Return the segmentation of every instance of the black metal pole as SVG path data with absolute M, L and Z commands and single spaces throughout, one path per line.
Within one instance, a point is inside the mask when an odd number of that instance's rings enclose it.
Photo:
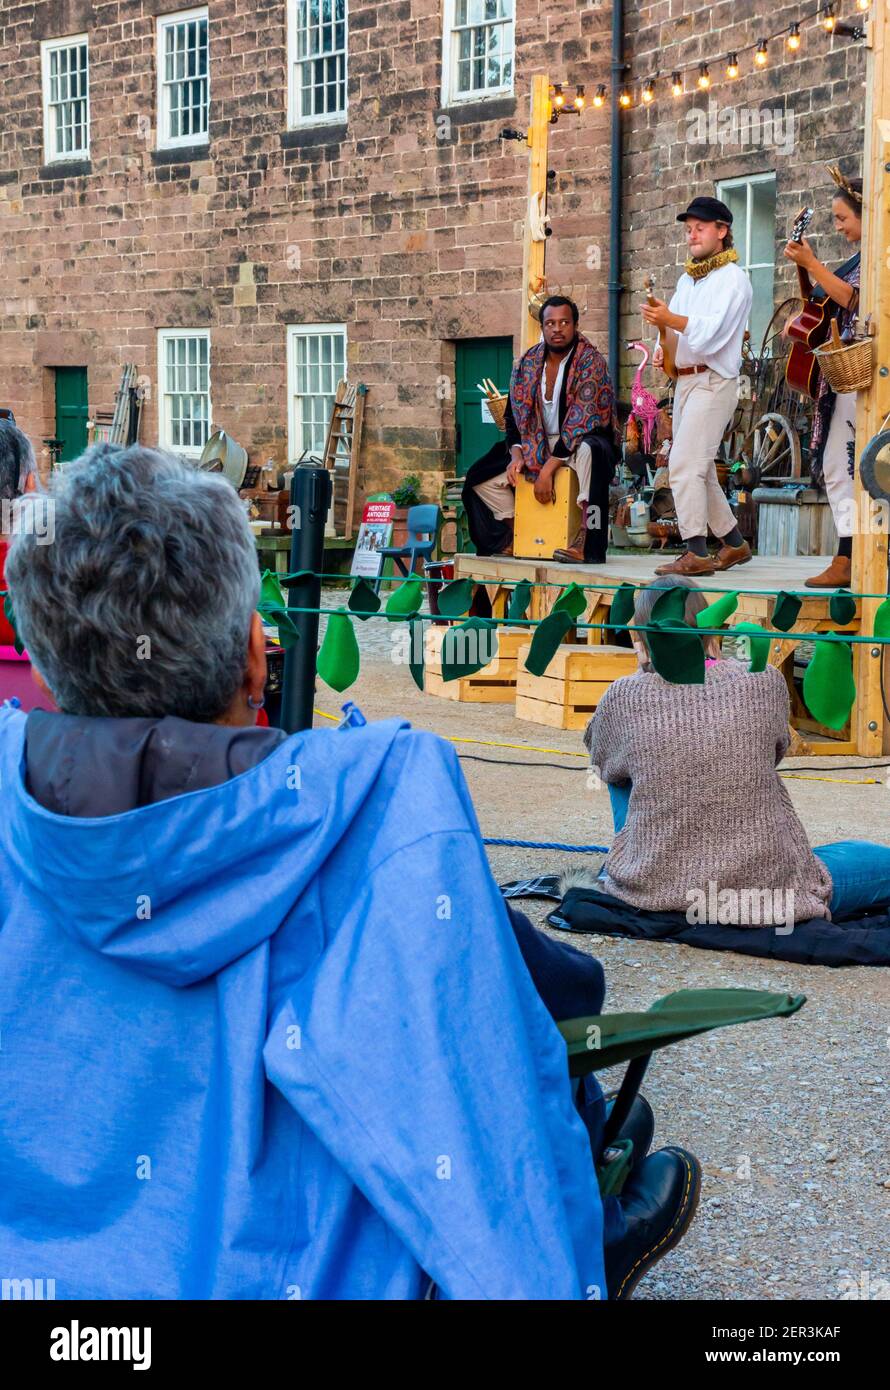
M 625 72 L 623 48 L 623 0 L 613 0 L 612 13 L 612 103 L 610 201 L 610 235 L 609 256 L 610 266 L 608 314 L 608 335 L 609 369 L 616 401 L 619 393 L 620 347 L 620 309 L 623 286 L 621 278 L 622 266 L 622 110 L 618 99 Z
M 323 566 L 325 525 L 332 494 L 330 471 L 318 465 L 300 465 L 294 470 L 290 496 L 292 525 L 290 559 L 290 572 L 307 571 L 305 577 L 292 581 L 288 588 L 288 608 L 316 610 L 320 607 L 321 583 L 320 574 Z M 281 704 L 280 727 L 288 733 L 312 727 L 319 621 L 318 611 L 293 612 L 293 623 L 300 637 L 286 653 Z

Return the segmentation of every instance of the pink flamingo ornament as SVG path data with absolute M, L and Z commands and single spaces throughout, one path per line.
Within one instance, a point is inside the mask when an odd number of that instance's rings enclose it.
M 642 385 L 642 376 L 650 357 L 650 351 L 646 344 L 641 341 L 627 343 L 628 350 L 641 352 L 643 356 L 635 374 L 631 389 L 631 416 L 641 428 L 642 433 L 643 451 L 651 454 L 654 436 L 659 413 L 658 402 L 654 395 Z

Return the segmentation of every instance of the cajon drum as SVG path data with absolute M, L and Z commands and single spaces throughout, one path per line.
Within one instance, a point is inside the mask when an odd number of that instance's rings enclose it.
M 575 470 L 566 465 L 557 470 L 554 481 L 555 503 L 541 504 L 536 500 L 532 481 L 523 475 L 516 484 L 513 556 L 523 558 L 552 558 L 555 551 L 569 545 L 583 523 L 582 514 L 577 502 L 578 480 Z

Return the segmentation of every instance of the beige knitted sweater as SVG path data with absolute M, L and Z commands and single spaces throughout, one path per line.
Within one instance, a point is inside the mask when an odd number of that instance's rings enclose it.
M 691 920 L 743 925 L 777 925 L 830 915 L 831 874 L 814 855 L 776 767 L 788 745 L 789 698 L 784 678 L 773 666 L 753 675 L 741 663 L 723 659 L 706 669 L 705 685 L 674 685 L 653 672 L 641 672 L 615 681 L 603 697 L 585 733 L 585 744 L 605 783 L 632 782 L 627 820 L 608 853 L 603 890 L 644 909 L 685 912 Z

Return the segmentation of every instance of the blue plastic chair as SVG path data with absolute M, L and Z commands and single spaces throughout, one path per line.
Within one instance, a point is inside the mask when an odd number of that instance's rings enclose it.
M 418 504 L 409 508 L 406 520 L 408 539 L 405 545 L 398 547 L 384 547 L 378 552 L 381 557 L 381 569 L 375 584 L 375 592 L 379 592 L 380 584 L 383 577 L 383 565 L 386 559 L 392 559 L 403 577 L 408 578 L 414 571 L 417 559 L 427 560 L 431 557 L 436 546 L 441 517 L 440 507 L 436 504 Z

